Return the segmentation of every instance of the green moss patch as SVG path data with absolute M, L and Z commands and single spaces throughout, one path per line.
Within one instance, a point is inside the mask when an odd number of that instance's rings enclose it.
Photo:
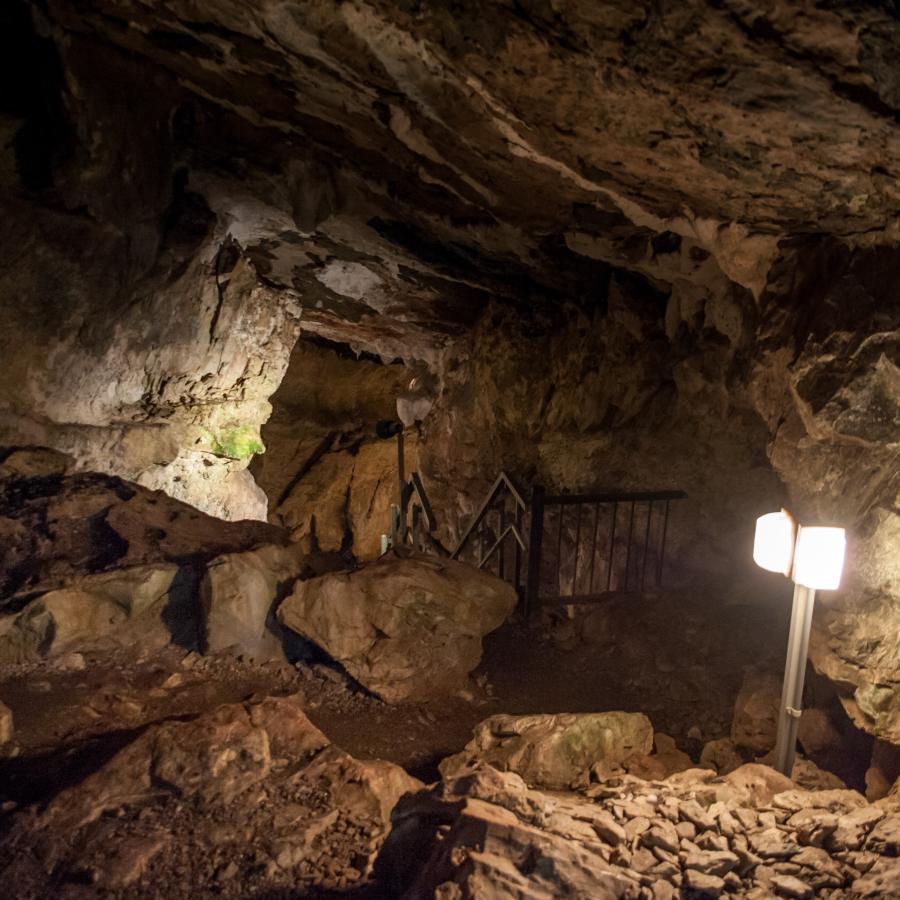
M 213 436 L 211 441 L 212 451 L 215 455 L 235 459 L 246 459 L 256 454 L 265 452 L 265 448 L 261 441 L 255 428 L 251 426 L 239 426 L 234 428 L 225 430 L 218 435 Z

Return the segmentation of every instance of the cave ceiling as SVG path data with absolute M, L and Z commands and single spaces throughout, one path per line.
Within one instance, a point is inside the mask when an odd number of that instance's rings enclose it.
M 896 63 L 900 19 L 893 3 L 599 2 L 592 0 L 496 2 L 316 2 L 220 0 L 40 0 L 32 9 L 42 38 L 51 40 L 63 63 L 66 116 L 74 125 L 78 177 L 67 180 L 61 163 L 54 181 L 59 203 L 135 234 L 152 227 L 174 203 L 200 194 L 270 284 L 303 297 L 304 330 L 369 349 L 376 330 L 382 355 L 402 355 L 409 344 L 424 357 L 470 325 L 490 297 L 526 304 L 540 297 L 603 303 L 611 271 L 628 269 L 661 284 L 727 280 L 759 298 L 782 240 L 832 235 L 854 244 L 888 243 L 900 236 L 900 77 Z M 129 148 L 152 138 L 155 160 Z M 102 189 L 112 171 L 123 186 L 114 196 Z

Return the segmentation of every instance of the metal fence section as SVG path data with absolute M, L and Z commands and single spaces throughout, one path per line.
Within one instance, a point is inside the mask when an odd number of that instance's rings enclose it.
M 661 590 L 663 584 L 666 542 L 672 502 L 686 498 L 683 491 L 629 492 L 604 492 L 548 495 L 541 486 L 534 486 L 527 502 L 507 474 L 501 472 L 451 556 L 464 559 L 510 582 L 520 594 L 525 615 L 547 605 L 596 603 L 615 595 Z

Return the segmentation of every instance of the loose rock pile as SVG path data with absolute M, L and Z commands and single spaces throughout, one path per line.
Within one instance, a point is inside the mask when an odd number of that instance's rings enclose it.
M 237 897 L 271 889 L 317 890 L 346 888 L 366 878 L 389 823 L 390 812 L 401 795 L 422 785 L 397 766 L 383 761 L 359 762 L 333 745 L 307 718 L 295 698 L 269 698 L 252 704 L 229 704 L 189 721 L 170 721 L 152 725 L 82 782 L 59 793 L 42 812 L 33 806 L 11 817 L 7 837 L 0 842 L 0 870 L 19 898 L 82 896 L 84 885 L 119 896 L 172 898 L 214 894 Z
M 770 768 L 751 763 L 720 779 L 707 770 L 691 769 L 662 781 L 644 781 L 627 775 L 596 784 L 576 794 L 552 795 L 529 789 L 520 776 L 483 765 L 401 800 L 394 814 L 394 827 L 375 868 L 393 895 L 409 900 L 437 896 L 460 898 L 513 897 L 670 898 L 676 896 L 717 897 L 724 894 L 748 898 L 895 897 L 900 891 L 900 794 L 871 806 L 854 790 L 804 792 Z

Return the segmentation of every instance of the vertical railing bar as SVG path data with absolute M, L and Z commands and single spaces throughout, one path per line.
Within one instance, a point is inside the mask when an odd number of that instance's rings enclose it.
M 649 500 L 647 508 L 647 517 L 643 553 L 641 565 L 641 591 L 645 589 L 646 566 L 649 546 L 650 530 L 653 506 L 653 501 Z
M 625 576 L 624 587 L 624 591 L 627 592 L 629 583 L 630 571 L 631 545 L 632 545 L 635 505 L 635 501 L 631 501 L 628 536 L 626 546 Z
M 482 567 L 481 562 L 484 558 L 485 554 L 486 534 L 485 534 L 487 515 L 488 517 L 488 510 L 482 519 L 479 528 L 479 532 L 480 552 L 478 557 L 479 561 L 479 568 Z
M 505 564 L 505 547 L 508 540 L 504 539 L 499 548 L 499 576 L 501 580 L 505 580 L 506 569 Z M 506 501 L 505 497 L 500 507 L 500 527 L 498 535 L 503 535 L 506 525 Z
M 521 573 L 522 549 L 518 540 L 515 543 L 514 570 L 514 586 L 518 594 L 521 586 Z M 516 501 L 515 505 L 516 509 L 515 515 L 516 529 L 520 538 L 524 539 L 522 527 L 523 513 L 523 507 Z
M 612 514 L 610 538 L 610 545 L 608 565 L 607 586 L 607 591 L 611 591 L 613 563 L 615 552 L 615 538 L 618 508 L 618 502 L 614 501 L 612 507 Z
M 574 598 L 576 594 L 577 582 L 578 560 L 580 544 L 581 523 L 582 513 L 582 504 L 579 503 L 577 506 L 574 556 L 572 588 L 570 594 Z
M 544 521 L 544 487 L 535 484 L 532 489 L 529 529 L 529 536 L 527 566 L 527 576 L 525 610 L 526 616 L 531 616 L 537 612 L 540 596 L 540 583 Z
M 600 504 L 595 502 L 594 507 L 594 522 L 593 533 L 591 543 L 591 553 L 590 582 L 588 588 L 588 594 L 592 594 L 593 590 L 597 547 L 597 537 L 599 520 Z
M 665 547 L 669 514 L 669 500 L 665 500 L 663 528 L 661 537 L 659 558 L 657 566 L 657 587 L 661 587 L 662 583 L 662 577 L 665 551 Z

